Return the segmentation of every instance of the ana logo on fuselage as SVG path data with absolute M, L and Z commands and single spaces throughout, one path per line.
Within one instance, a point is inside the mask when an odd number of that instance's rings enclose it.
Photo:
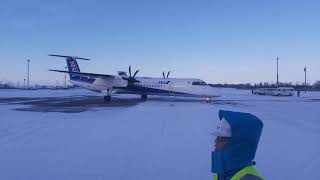
M 169 84 L 171 82 L 169 81 L 159 81 L 158 84 Z

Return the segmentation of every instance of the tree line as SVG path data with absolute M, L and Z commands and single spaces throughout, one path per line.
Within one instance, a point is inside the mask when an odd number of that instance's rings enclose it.
M 233 88 L 242 89 L 249 89 L 264 88 L 268 88 L 285 87 L 292 87 L 296 90 L 301 90 L 299 91 L 305 90 L 305 85 L 303 84 L 299 84 L 287 83 L 281 82 L 277 84 L 273 83 L 263 82 L 259 82 L 261 83 L 247 83 L 231 84 L 227 83 L 221 84 L 222 83 L 213 84 L 209 84 L 210 86 L 215 87 Z M 309 84 L 307 83 L 306 89 L 309 91 L 320 91 L 320 80 L 318 81 L 317 81 L 313 84 Z

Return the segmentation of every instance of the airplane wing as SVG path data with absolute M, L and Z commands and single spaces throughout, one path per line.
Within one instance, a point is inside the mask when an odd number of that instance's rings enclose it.
M 67 71 L 59 70 L 49 69 L 49 71 L 51 71 L 65 73 L 78 75 L 89 76 L 95 78 L 113 78 L 116 76 L 111 75 L 101 74 L 91 73 L 77 72 Z

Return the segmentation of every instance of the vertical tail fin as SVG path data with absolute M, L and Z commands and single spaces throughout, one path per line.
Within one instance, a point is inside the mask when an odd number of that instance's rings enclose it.
M 80 69 L 78 64 L 76 60 L 78 59 L 81 60 L 89 60 L 91 59 L 76 57 L 78 56 L 67 56 L 61 55 L 49 54 L 49 56 L 59 57 L 66 58 L 67 68 L 68 66 L 68 71 L 73 72 L 80 72 Z M 79 75 L 69 74 L 71 80 L 74 79 L 81 77 Z
M 67 68 L 68 66 L 68 71 L 75 72 L 80 72 L 80 69 L 76 60 L 76 58 L 71 57 L 67 57 L 69 58 L 66 58 Z

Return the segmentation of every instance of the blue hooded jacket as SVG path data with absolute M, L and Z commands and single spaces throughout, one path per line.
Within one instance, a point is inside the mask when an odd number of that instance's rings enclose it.
M 247 166 L 251 166 L 255 155 L 260 137 L 262 132 L 263 124 L 261 120 L 252 114 L 246 113 L 227 111 L 219 110 L 219 116 L 220 120 L 223 118 L 228 122 L 231 128 L 231 137 L 229 141 L 222 150 L 216 150 L 212 152 L 212 172 L 224 177 L 226 179 L 231 179 L 238 171 Z

